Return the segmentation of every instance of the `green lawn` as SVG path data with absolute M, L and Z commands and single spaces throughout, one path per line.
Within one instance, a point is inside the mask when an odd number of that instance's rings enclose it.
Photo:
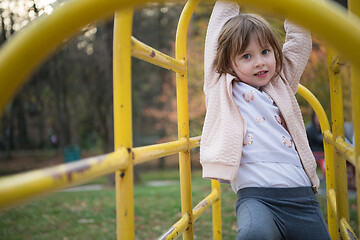
M 116 210 L 115 203 L 115 190 L 108 187 L 102 190 L 75 192 L 57 192 L 30 202 L 21 206 L 0 212 L 0 239 L 6 240 L 33 239 L 65 240 L 76 239 L 115 239 Z M 166 171 L 150 172 L 140 174 L 141 180 L 135 187 L 134 191 L 135 205 L 135 233 L 136 239 L 156 239 L 181 217 L 180 194 L 180 188 L 177 171 Z M 222 185 L 222 206 L 223 240 L 235 240 L 236 228 L 236 219 L 234 215 L 234 204 L 236 200 L 236 196 L 228 185 Z M 193 202 L 194 206 L 204 198 L 210 191 L 210 182 L 201 178 L 200 172 L 194 172 L 192 180 Z M 212 239 L 211 218 L 211 213 L 210 209 L 197 220 L 194 226 L 195 239 Z M 168 186 L 153 186 L 148 184 L 158 180 L 170 180 Z M 326 206 L 326 198 L 319 196 L 322 206 Z M 355 201 L 350 202 L 350 208 L 356 208 Z M 100 179 L 92 183 L 103 183 L 107 180 Z M 354 227 L 357 222 L 351 222 Z M 356 219 L 356 214 L 352 218 Z

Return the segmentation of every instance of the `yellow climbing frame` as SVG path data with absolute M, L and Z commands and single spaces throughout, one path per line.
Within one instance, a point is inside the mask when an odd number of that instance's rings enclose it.
M 146 0 L 68 0 L 51 14 L 39 18 L 17 34 L 0 48 L 0 111 L 2 111 L 34 68 L 40 64 L 56 50 L 63 42 L 89 23 L 115 15 L 113 52 L 114 116 L 114 152 L 107 154 L 75 162 L 0 178 L 0 209 L 11 207 L 29 199 L 55 190 L 80 184 L 95 178 L 114 172 L 116 176 L 117 239 L 134 240 L 133 166 L 150 160 L 169 155 L 179 153 L 179 165 L 181 189 L 181 209 L 182 217 L 158 239 L 175 239 L 182 234 L 184 240 L 193 239 L 193 224 L 200 215 L 212 205 L 213 215 L 213 239 L 221 239 L 221 229 L 220 184 L 216 181 L 211 182 L 212 191 L 194 209 L 192 205 L 190 160 L 190 149 L 200 145 L 200 137 L 189 138 L 189 131 L 186 40 L 189 21 L 200 0 L 188 0 L 179 19 L 176 38 L 176 50 L 174 59 L 142 43 L 131 36 L 133 8 L 152 1 Z M 332 129 L 321 105 L 312 93 L 300 85 L 298 91 L 310 104 L 318 115 L 324 137 L 326 168 L 328 219 L 329 230 L 332 239 L 356 239 L 355 235 L 349 224 L 349 209 L 347 199 L 347 188 L 345 164 L 347 160 L 356 167 L 356 182 L 360 184 L 359 164 L 360 158 L 360 98 L 357 93 L 360 88 L 359 72 L 360 66 L 360 21 L 356 15 L 360 14 L 360 4 L 358 0 L 350 0 L 350 14 L 331 3 L 318 0 L 242 0 L 239 4 L 248 5 L 289 19 L 309 29 L 328 42 L 330 47 L 328 51 L 331 95 L 332 121 Z M 178 140 L 166 143 L 134 148 L 132 143 L 131 94 L 131 60 L 132 56 L 176 72 L 177 107 L 178 111 Z M 341 81 L 339 73 L 343 59 L 347 59 L 352 65 L 352 88 L 353 118 L 355 138 L 355 148 L 344 142 L 344 131 Z M 333 49 L 337 50 L 344 57 L 339 57 Z

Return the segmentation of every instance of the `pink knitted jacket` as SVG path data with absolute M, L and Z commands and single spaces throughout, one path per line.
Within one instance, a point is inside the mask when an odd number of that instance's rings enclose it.
M 246 131 L 246 124 L 240 112 L 233 99 L 232 92 L 232 83 L 237 78 L 229 74 L 220 76 L 215 70 L 213 63 L 216 55 L 217 47 L 217 42 L 222 26 L 231 18 L 239 14 L 239 8 L 237 4 L 229 2 L 217 2 L 214 7 L 209 23 L 206 36 L 204 62 L 204 90 L 206 98 L 206 106 L 207 110 L 204 123 L 200 148 L 200 159 L 203 169 L 203 177 L 208 178 L 228 181 L 233 180 L 238 172 L 239 165 L 240 165 L 243 141 Z M 270 95 L 277 105 L 286 123 L 300 157 L 303 166 L 313 186 L 319 187 L 319 180 L 316 174 L 316 163 L 309 146 L 301 113 L 295 96 L 300 78 L 306 66 L 312 47 L 312 41 L 309 32 L 286 21 L 285 20 L 284 26 L 286 33 L 286 38 L 283 47 L 284 58 L 282 71 L 280 75 L 273 78 L 266 86 L 261 89 Z

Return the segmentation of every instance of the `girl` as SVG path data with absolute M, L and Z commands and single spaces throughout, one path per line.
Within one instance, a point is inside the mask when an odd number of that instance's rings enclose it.
M 299 81 L 308 60 L 312 46 L 312 41 L 309 33 L 301 28 L 285 21 L 284 26 L 286 33 L 285 45 L 281 49 L 268 23 L 258 15 L 240 14 L 237 4 L 226 2 L 216 2 L 208 26 L 205 45 L 205 73 L 204 88 L 207 111 L 204 124 L 200 149 L 200 159 L 203 169 L 203 177 L 231 183 L 232 188 L 237 194 L 236 212 L 238 228 L 237 239 L 318 239 L 330 239 L 320 207 L 315 195 L 320 182 L 316 174 L 316 163 L 309 147 L 300 110 L 295 97 Z

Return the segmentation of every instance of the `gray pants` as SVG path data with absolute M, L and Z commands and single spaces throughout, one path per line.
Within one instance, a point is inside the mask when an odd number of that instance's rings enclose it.
M 239 190 L 237 194 L 236 211 L 238 231 L 236 240 L 276 240 L 280 239 L 293 240 L 329 240 L 330 238 L 321 210 L 320 206 L 311 187 L 281 188 L 255 188 L 244 188 Z

